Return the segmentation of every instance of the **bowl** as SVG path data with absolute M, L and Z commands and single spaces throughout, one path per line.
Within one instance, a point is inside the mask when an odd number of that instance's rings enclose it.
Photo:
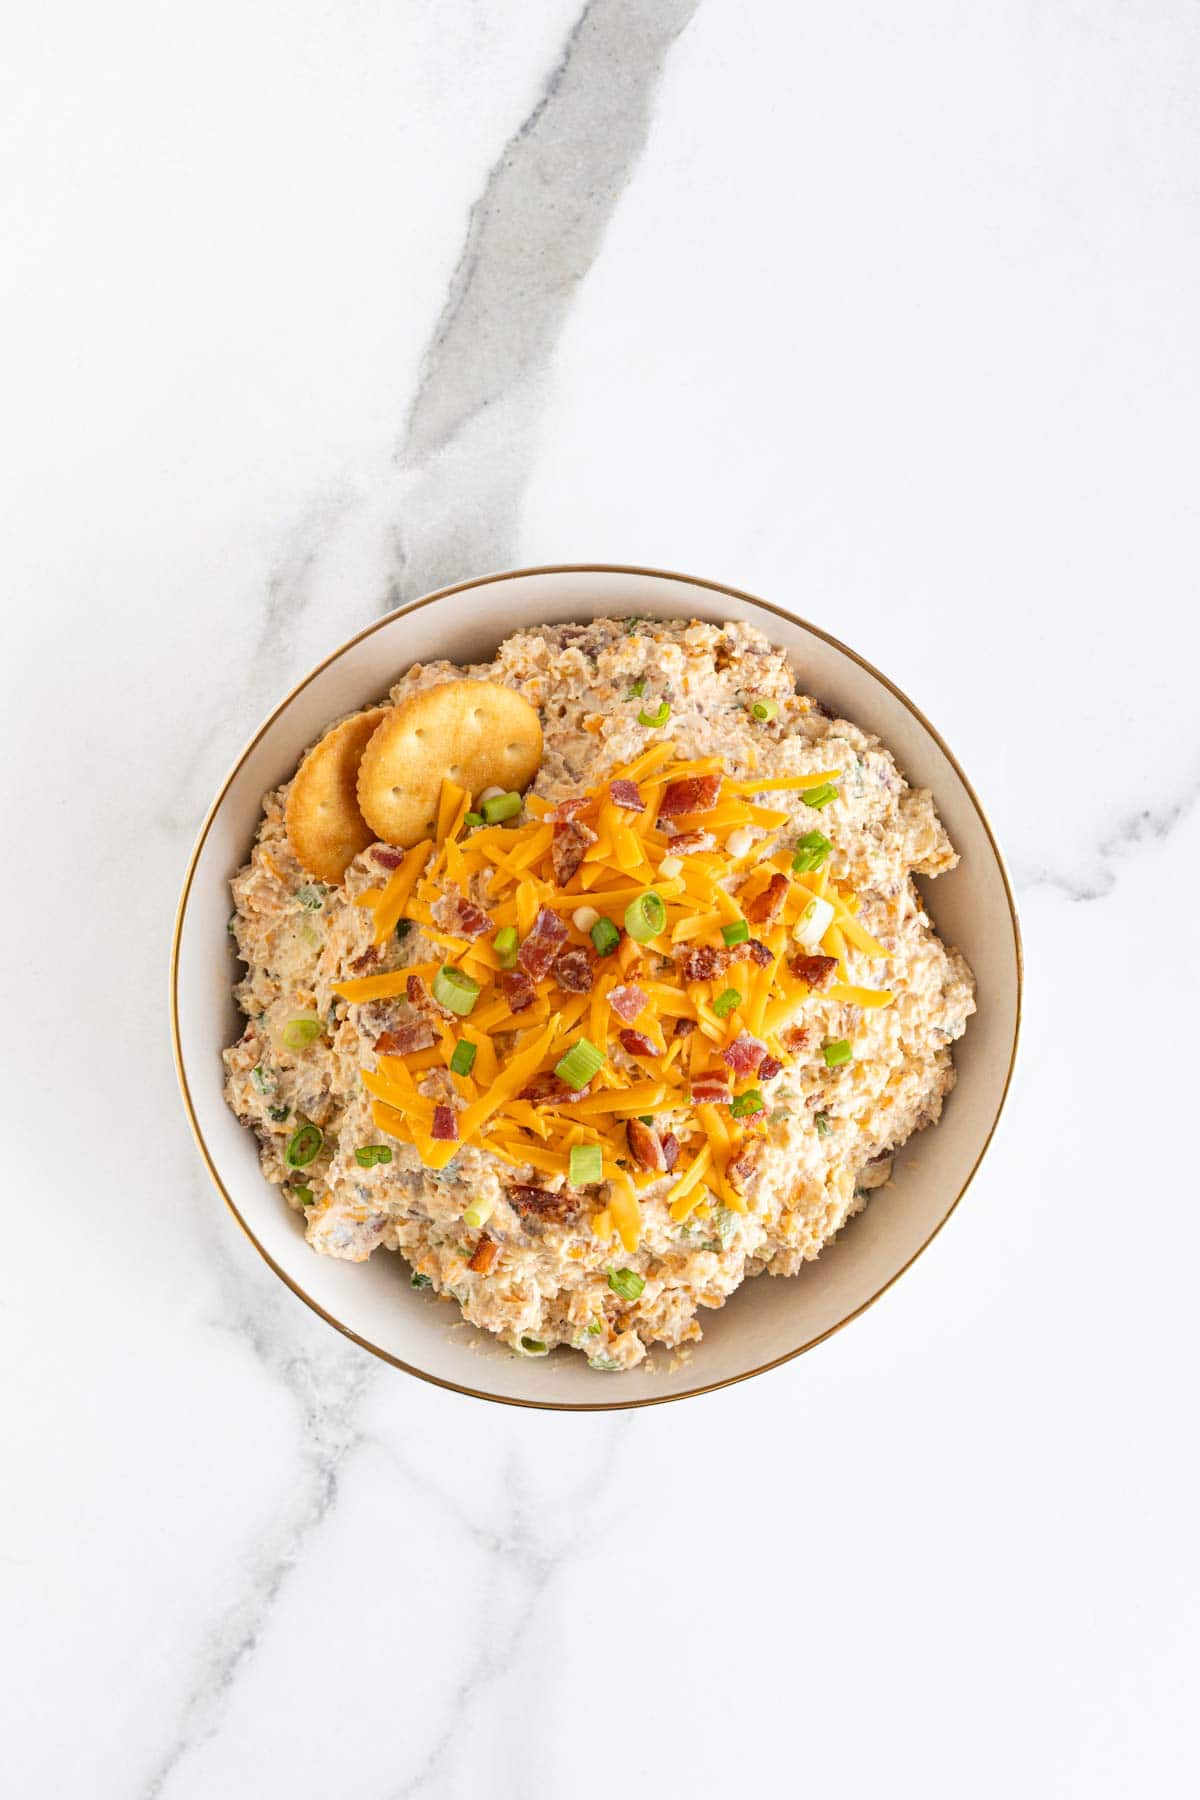
M 1018 1037 L 1022 979 L 1020 937 L 1013 897 L 998 846 L 970 782 L 935 729 L 896 686 L 845 645 L 781 607 L 717 583 L 641 568 L 590 565 L 530 569 L 463 582 L 396 609 L 341 646 L 300 682 L 255 733 L 216 795 L 188 865 L 175 927 L 170 976 L 174 1047 L 183 1100 L 202 1156 L 230 1211 L 275 1274 L 327 1322 L 388 1363 L 428 1381 L 481 1398 L 546 1409 L 599 1410 L 654 1404 L 704 1393 L 775 1367 L 820 1343 L 871 1305 L 932 1241 L 966 1191 L 994 1132 L 1009 1086 Z M 963 951 L 976 975 L 978 1011 L 954 1053 L 959 1077 L 938 1124 L 918 1137 L 919 1155 L 900 1154 L 894 1179 L 797 1278 L 747 1280 L 722 1310 L 702 1313 L 703 1340 L 683 1353 L 654 1348 L 647 1364 L 627 1373 L 598 1373 L 571 1351 L 528 1360 L 459 1320 L 456 1309 L 411 1286 L 402 1258 L 381 1251 L 363 1265 L 317 1256 L 305 1243 L 301 1221 L 260 1172 L 256 1140 L 223 1101 L 221 1051 L 242 1029 L 231 992 L 235 971 L 227 934 L 230 878 L 249 856 L 264 792 L 285 780 L 330 718 L 380 699 L 410 663 L 445 657 L 459 663 L 489 660 L 500 640 L 521 627 L 630 614 L 746 621 L 787 651 L 806 691 L 884 741 L 912 785 L 929 787 L 961 860 L 957 868 L 923 889 L 940 936 Z

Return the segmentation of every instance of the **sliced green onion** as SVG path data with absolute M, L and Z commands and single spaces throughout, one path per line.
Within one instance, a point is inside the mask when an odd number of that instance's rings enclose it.
M 487 824 L 496 824 L 513 817 L 521 810 L 522 801 L 520 793 L 509 791 L 482 802 L 481 810 L 483 819 Z
M 634 615 L 627 620 L 625 627 L 625 635 L 629 636 L 636 635 L 638 626 L 643 622 L 640 616 Z
M 554 1074 L 569 1086 L 576 1090 L 584 1088 L 604 1064 L 604 1054 L 585 1038 L 580 1038 L 563 1056 L 555 1066 Z
M 265 1075 L 261 1065 L 256 1065 L 251 1071 L 250 1079 L 257 1092 L 264 1095 L 274 1086 L 273 1080 Z
M 820 869 L 833 847 L 830 839 L 820 832 L 815 830 L 803 835 L 798 841 L 792 863 L 793 873 L 810 873 Z
M 713 1010 L 717 1017 L 723 1019 L 728 1017 L 736 1008 L 742 1004 L 742 996 L 736 989 L 729 987 L 722 992 L 713 1002 Z
M 320 1127 L 311 1122 L 306 1122 L 290 1137 L 285 1153 L 285 1160 L 288 1166 L 295 1168 L 304 1167 L 313 1162 L 320 1152 L 324 1142 L 324 1134 Z
M 828 1114 L 820 1110 L 814 1116 L 814 1123 L 818 1136 L 822 1138 L 830 1135 L 832 1128 Z
M 593 1185 L 603 1179 L 601 1146 L 596 1143 L 585 1143 L 572 1146 L 569 1153 L 569 1164 L 568 1177 L 571 1185 L 579 1187 Z
M 744 918 L 722 926 L 722 936 L 726 945 L 731 947 L 748 941 L 750 936 L 750 928 L 748 923 Z
M 625 913 L 625 927 L 631 937 L 641 944 L 647 942 L 662 932 L 666 924 L 666 908 L 660 896 L 652 890 L 647 890 L 635 898 L 628 906 Z
M 531 1357 L 539 1357 L 549 1353 L 549 1347 L 544 1341 L 530 1335 L 522 1335 L 515 1346 L 520 1354 Z
M 411 1286 L 415 1289 L 427 1288 L 433 1286 L 432 1278 L 415 1270 L 411 1277 Z
M 325 884 L 319 883 L 302 885 L 296 892 L 295 897 L 299 904 L 309 910 L 321 910 L 326 890 Z
M 598 1371 L 611 1372 L 618 1372 L 622 1365 L 610 1358 L 601 1355 L 589 1359 L 589 1367 Z
M 729 1109 L 732 1117 L 741 1118 L 755 1115 L 764 1110 L 765 1104 L 761 1091 L 757 1089 L 748 1089 L 732 1101 Z
M 280 1123 L 285 1121 L 289 1117 L 291 1110 L 290 1106 L 286 1105 L 279 1106 L 270 1106 L 268 1109 L 268 1116 L 274 1122 Z
M 373 1167 L 379 1164 L 389 1164 L 392 1160 L 392 1152 L 389 1146 L 378 1144 L 356 1147 L 354 1154 L 356 1162 L 365 1169 Z
M 464 815 L 463 824 L 471 829 L 477 828 L 485 824 L 485 820 L 481 812 L 469 810 Z
M 598 1335 L 602 1329 L 602 1321 L 598 1318 L 593 1318 L 586 1328 L 586 1335 Z
M 310 1018 L 294 1018 L 285 1022 L 280 1035 L 282 1044 L 290 1050 L 297 1051 L 306 1048 L 320 1035 L 321 1025 L 319 1020 Z
M 647 729 L 658 729 L 665 725 L 670 717 L 671 709 L 668 703 L 663 701 L 652 716 L 644 708 L 639 711 L 638 722 Z
M 635 1300 L 640 1297 L 645 1287 L 645 1279 L 634 1271 L 625 1268 L 618 1270 L 610 1269 L 607 1273 L 607 1279 L 610 1289 L 624 1299 Z
M 474 1064 L 477 1052 L 477 1045 L 465 1039 L 459 1039 L 456 1044 L 450 1060 L 449 1066 L 452 1072 L 465 1077 L 470 1075 Z
M 302 1205 L 307 1206 L 313 1203 L 315 1196 L 313 1189 L 305 1185 L 296 1185 L 292 1190 L 300 1201 Z
M 641 678 L 632 684 L 630 691 L 630 698 L 641 698 L 644 696 L 647 683 L 645 678 Z
M 849 1063 L 852 1059 L 852 1051 L 850 1043 L 845 1039 L 828 1041 L 824 1044 L 822 1052 L 826 1067 L 833 1068 Z
M 497 932 L 493 940 L 493 946 L 502 968 L 510 969 L 516 966 L 519 945 L 518 934 L 514 926 L 505 926 Z
M 607 956 L 617 949 L 620 941 L 620 930 L 607 918 L 602 917 L 590 928 L 590 937 L 598 955 Z
M 471 1203 L 464 1211 L 462 1217 L 463 1223 L 470 1229 L 479 1229 L 488 1221 L 494 1209 L 495 1203 L 494 1199 L 482 1198 Z
M 640 1122 L 647 1126 L 653 1126 L 654 1122 L 654 1115 L 638 1115 Z
M 480 993 L 480 983 L 452 965 L 442 965 L 433 978 L 432 989 L 434 999 L 458 1016 L 466 1016 L 473 1010 Z
M 754 702 L 751 708 L 752 715 L 757 721 L 768 722 L 774 719 L 779 713 L 779 704 L 775 699 Z
M 838 797 L 838 788 L 830 782 L 824 782 L 815 788 L 802 792 L 800 798 L 806 806 L 818 809 L 822 808 Z

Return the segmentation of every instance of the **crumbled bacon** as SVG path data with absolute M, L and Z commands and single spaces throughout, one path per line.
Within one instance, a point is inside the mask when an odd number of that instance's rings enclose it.
M 697 1022 L 692 1019 L 684 1017 L 677 1017 L 672 1030 L 672 1038 L 684 1038 L 689 1036 L 695 1031 Z
M 574 947 L 560 953 L 552 967 L 552 973 L 559 988 L 566 993 L 588 993 L 593 985 L 593 973 L 591 957 L 583 947 Z
M 430 1048 L 437 1040 L 437 1034 L 431 1024 L 423 1017 L 414 1017 L 384 1031 L 375 1039 L 374 1048 L 377 1054 L 403 1056 Z
M 466 1266 L 473 1272 L 486 1274 L 491 1270 L 499 1250 L 499 1244 L 485 1233 L 479 1238 L 474 1251 Z
M 673 856 L 695 854 L 714 849 L 716 840 L 710 832 L 702 830 L 692 830 L 673 834 L 670 840 L 669 854 Z
M 793 1055 L 797 1054 L 804 1049 L 810 1038 L 809 1028 L 797 1025 L 792 1025 L 785 1028 L 781 1034 L 781 1040 L 785 1048 Z
M 766 967 L 774 960 L 773 951 L 759 939 L 751 938 L 740 947 L 745 954 L 760 967 Z
M 499 984 L 511 1012 L 515 1013 L 525 1009 L 533 1003 L 535 996 L 534 984 L 530 976 L 520 969 L 516 969 L 509 971 L 501 971 L 499 978 Z
M 509 1202 L 522 1217 L 533 1215 L 545 1219 L 566 1220 L 579 1211 L 580 1197 L 569 1188 L 553 1190 L 530 1184 L 514 1184 L 506 1188 L 506 1196 Z
M 559 801 L 554 808 L 552 816 L 555 821 L 565 821 L 573 819 L 585 812 L 594 804 L 590 796 L 584 795 L 569 798 Z
M 370 946 L 367 950 L 350 962 L 350 969 L 355 974 L 362 974 L 374 967 L 380 961 L 381 952 L 378 946 Z
M 659 1055 L 656 1047 L 648 1036 L 633 1029 L 625 1028 L 619 1034 L 619 1040 L 622 1046 L 630 1055 L 647 1057 Z
M 432 1122 L 431 1136 L 434 1140 L 447 1141 L 457 1141 L 459 1136 L 456 1113 L 450 1105 L 438 1104 L 434 1106 Z
M 564 887 L 576 873 L 583 861 L 587 847 L 597 841 L 597 834 L 577 818 L 555 820 L 552 833 L 551 860 L 555 881 L 559 887 Z
M 676 954 L 677 969 L 681 980 L 687 984 L 715 979 L 729 966 L 730 954 L 729 949 L 703 944 L 681 949 Z
M 783 1065 L 781 1060 L 769 1054 L 762 1059 L 757 1072 L 759 1079 L 764 1082 L 774 1079 L 782 1071 Z
M 549 1071 L 537 1075 L 517 1096 L 536 1105 L 559 1105 L 570 1104 L 586 1099 L 592 1090 L 592 1082 L 587 1083 L 582 1089 L 572 1089 Z
M 627 1142 L 631 1155 L 641 1168 L 649 1172 L 664 1173 L 667 1168 L 662 1142 L 657 1131 L 634 1116 L 627 1121 L 626 1132 Z
M 431 906 L 431 915 L 435 924 L 450 934 L 469 939 L 474 939 L 490 929 L 492 922 L 486 912 L 472 902 L 457 894 L 448 893 L 439 897 Z
M 451 1022 L 455 1016 L 451 1010 L 440 1003 L 431 993 L 422 977 L 415 975 L 408 975 L 406 982 L 406 996 L 411 1006 L 420 1013 L 428 1017 L 437 1017 Z
M 750 923 L 770 926 L 774 923 L 782 912 L 790 884 L 786 875 L 778 871 L 771 878 L 766 888 L 745 905 L 745 916 Z
M 371 856 L 376 863 L 386 869 L 393 870 L 399 866 L 404 859 L 404 851 L 376 844 L 371 851 Z
M 694 1104 L 727 1104 L 732 1098 L 732 1088 L 727 1078 L 718 1072 L 694 1075 L 691 1080 L 690 1095 Z
M 532 927 L 521 946 L 517 958 L 519 967 L 535 982 L 544 978 L 569 935 L 567 927 L 551 907 L 541 906 Z
M 722 1059 L 736 1076 L 746 1076 L 756 1072 L 767 1053 L 766 1045 L 743 1029 L 722 1053 Z
M 609 783 L 610 796 L 614 804 L 621 809 L 636 812 L 643 812 L 645 804 L 634 780 L 620 779 Z
M 659 803 L 659 817 L 668 817 L 705 812 L 713 809 L 717 802 L 722 778 L 719 773 L 700 777 L 692 777 L 672 782 L 665 788 Z
M 645 1008 L 648 1002 L 648 996 L 644 990 L 635 983 L 614 987 L 607 996 L 609 1006 L 618 1016 L 628 1024 L 632 1024 Z
M 666 1171 L 671 1173 L 676 1165 L 680 1150 L 679 1140 L 674 1133 L 669 1132 L 662 1137 L 662 1146 Z
M 764 1141 L 761 1137 L 751 1136 L 744 1141 L 735 1157 L 731 1158 L 726 1168 L 726 1177 L 739 1193 L 744 1191 L 750 1179 L 757 1169 L 763 1153 Z
M 794 974 L 811 988 L 821 990 L 830 984 L 837 966 L 837 958 L 821 955 L 800 955 L 791 959 L 789 966 Z

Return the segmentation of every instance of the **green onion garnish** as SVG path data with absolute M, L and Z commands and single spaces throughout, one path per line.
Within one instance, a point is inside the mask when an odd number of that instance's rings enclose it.
M 452 1072 L 465 1077 L 471 1074 L 477 1052 L 477 1045 L 465 1039 L 459 1039 L 456 1044 L 450 1060 L 449 1066 Z
M 603 956 L 610 955 L 618 947 L 620 940 L 620 930 L 607 918 L 602 917 L 591 927 L 590 937 L 598 955 Z
M 321 1029 L 320 1021 L 312 1018 L 294 1018 L 286 1022 L 280 1034 L 282 1044 L 290 1050 L 297 1051 L 306 1048 L 320 1035 Z
M 356 1147 L 354 1154 L 356 1162 L 365 1169 L 373 1167 L 379 1164 L 389 1164 L 392 1160 L 392 1152 L 389 1146 L 378 1144 Z
M 630 903 L 625 912 L 625 926 L 630 936 L 640 943 L 648 942 L 664 930 L 666 922 L 666 907 L 659 895 L 652 890 L 647 890 Z
M 630 698 L 641 698 L 644 696 L 646 687 L 646 678 L 641 678 L 632 684 L 630 691 Z
M 846 1040 L 832 1040 L 825 1043 L 822 1050 L 824 1061 L 828 1068 L 834 1068 L 849 1063 L 852 1059 L 852 1051 L 850 1043 Z
M 729 1110 L 733 1117 L 741 1118 L 755 1115 L 764 1110 L 765 1104 L 761 1091 L 757 1089 L 749 1089 L 731 1101 Z
M 569 1153 L 569 1166 L 568 1175 L 571 1185 L 578 1187 L 593 1185 L 602 1181 L 602 1157 L 601 1146 L 596 1143 L 585 1143 L 572 1146 Z
M 832 1128 L 828 1114 L 820 1110 L 814 1116 L 814 1123 L 818 1136 L 823 1138 L 830 1135 Z
M 530 1335 L 522 1335 L 519 1340 L 519 1353 L 527 1356 L 538 1357 L 548 1354 L 549 1347 L 544 1341 Z
M 291 1110 L 290 1106 L 286 1105 L 268 1106 L 268 1116 L 274 1122 L 280 1123 L 285 1121 L 289 1117 Z
M 729 987 L 722 992 L 713 1002 L 713 1010 L 717 1017 L 723 1019 L 728 1017 L 736 1008 L 742 1004 L 742 996 L 736 989 Z
M 322 1149 L 325 1135 L 319 1126 L 307 1121 L 290 1137 L 285 1153 L 285 1160 L 288 1166 L 295 1168 L 304 1167 L 313 1162 Z
M 508 970 L 516 966 L 519 944 L 517 930 L 512 926 L 505 926 L 498 931 L 493 940 L 493 945 L 501 967 Z
M 265 1095 L 274 1084 L 265 1074 L 260 1064 L 251 1069 L 251 1081 L 257 1092 Z
M 602 1329 L 602 1321 L 598 1318 L 593 1318 L 586 1328 L 586 1335 L 598 1335 Z
M 779 703 L 772 699 L 754 702 L 751 708 L 752 715 L 757 721 L 766 722 L 773 720 L 779 713 Z
M 805 834 L 798 840 L 792 863 L 792 872 L 797 873 L 811 873 L 820 868 L 832 850 L 832 843 L 824 834 L 815 830 Z
M 311 1188 L 305 1185 L 296 1185 L 292 1190 L 304 1206 L 311 1205 L 315 1197 L 314 1192 Z
M 431 1287 L 433 1286 L 432 1278 L 415 1270 L 411 1277 L 411 1286 L 416 1289 Z
M 481 810 L 484 821 L 488 824 L 497 824 L 515 816 L 521 809 L 522 802 L 520 793 L 510 791 L 482 802 Z
M 585 1038 L 580 1038 L 563 1056 L 555 1066 L 554 1075 L 574 1089 L 579 1090 L 586 1086 L 604 1064 L 604 1054 Z
M 625 627 L 625 635 L 629 636 L 636 635 L 638 626 L 642 621 L 639 615 L 633 615 L 627 621 Z
M 485 824 L 485 819 L 481 813 L 473 810 L 469 810 L 465 813 L 463 822 L 465 826 L 471 829 L 477 828 Z
M 654 1115 L 638 1115 L 640 1122 L 647 1126 L 653 1126 L 654 1122 Z
M 825 782 L 812 789 L 802 792 L 800 797 L 806 806 L 818 809 L 822 808 L 838 797 L 839 790 L 831 783 Z
M 479 1229 L 488 1221 L 494 1208 L 495 1203 L 494 1199 L 482 1198 L 471 1203 L 464 1211 L 462 1218 L 464 1224 L 470 1229 Z
M 750 931 L 748 922 L 744 918 L 722 926 L 722 936 L 726 945 L 731 946 L 749 941 Z
M 639 711 L 638 722 L 647 729 L 657 729 L 665 725 L 670 717 L 671 709 L 668 703 L 663 701 L 652 716 L 644 708 Z
M 480 983 L 452 965 L 442 965 L 434 976 L 432 986 L 433 995 L 436 1000 L 458 1016 L 466 1016 L 473 1010 L 480 993 Z
M 634 1300 L 640 1297 L 645 1287 L 644 1277 L 633 1271 L 626 1268 L 618 1270 L 610 1269 L 607 1273 L 608 1286 L 623 1299 Z
M 324 884 L 304 884 L 296 892 L 295 897 L 299 904 L 309 910 L 320 910 L 323 905 L 324 894 L 328 891 Z

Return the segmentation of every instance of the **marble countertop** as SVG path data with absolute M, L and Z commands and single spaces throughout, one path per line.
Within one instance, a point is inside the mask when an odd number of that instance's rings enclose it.
M 0 1590 L 6 1791 L 28 1798 L 379 1800 L 471 1795 L 524 1800 L 601 1785 L 668 1796 L 799 1790 L 830 1798 L 1175 1795 L 1193 1791 L 1197 1568 L 1195 1046 L 1200 739 L 1195 696 L 1200 390 L 1200 19 L 1191 3 L 735 5 L 732 0 L 301 0 L 91 9 L 54 0 L 9 24 L 3 122 L 4 843 L 30 877 L 5 884 L 7 1243 L 2 1265 L 5 1475 Z M 798 609 L 881 665 L 936 720 L 980 789 L 1013 866 L 1029 963 L 1023 1050 L 1006 1120 L 966 1203 L 920 1264 L 854 1327 L 775 1374 L 709 1398 L 634 1414 L 566 1418 L 486 1406 L 408 1380 L 340 1339 L 283 1289 L 232 1226 L 192 1147 L 170 1064 L 165 976 L 175 897 L 199 820 L 223 772 L 267 708 L 323 653 L 380 611 L 436 585 L 508 565 L 589 560 L 652 564 L 726 580 Z

